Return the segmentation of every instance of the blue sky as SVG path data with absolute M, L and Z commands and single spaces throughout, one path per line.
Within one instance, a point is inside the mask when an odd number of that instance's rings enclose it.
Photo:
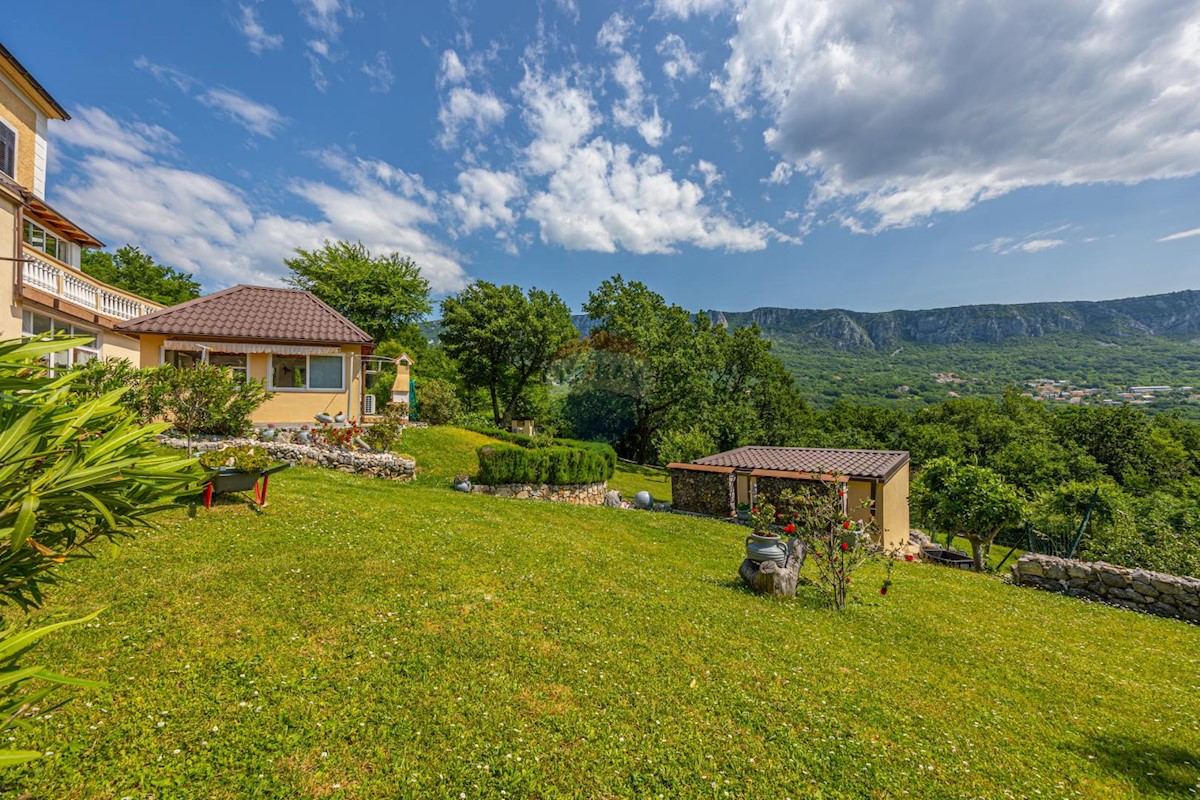
M 554 289 L 576 308 L 603 278 L 620 271 L 687 307 L 742 310 L 764 305 L 874 310 L 974 303 L 1106 298 L 1200 287 L 1200 7 L 1189 0 L 1106 2 L 1014 0 L 1000 4 L 951 0 L 889 4 L 852 0 L 648 0 L 624 3 L 391 3 L 380 0 L 277 0 L 152 4 L 114 1 L 30 3 L 7 14 L 4 42 L 75 117 L 53 125 L 48 200 L 113 246 L 134 242 L 168 263 L 192 271 L 210 291 L 237 282 L 278 283 L 291 249 L 342 237 L 413 255 L 440 295 L 478 279 Z M 56 20 L 52 48 L 45 45 L 49 17 Z

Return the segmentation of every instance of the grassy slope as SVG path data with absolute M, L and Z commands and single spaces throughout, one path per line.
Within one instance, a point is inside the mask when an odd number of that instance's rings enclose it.
M 612 478 L 609 482 L 610 487 L 621 492 L 622 497 L 631 501 L 638 491 L 648 491 L 656 501 L 671 501 L 671 486 L 668 472 L 661 468 L 618 462 Z
M 108 680 L 112 688 L 88 691 L 14 743 L 43 747 L 56 755 L 4 774 L 11 788 L 42 797 L 477 797 L 756 796 L 1015 796 L 1162 797 L 1189 792 L 1200 778 L 1200 628 L 1011 587 L 991 578 L 924 565 L 900 564 L 887 600 L 863 577 L 868 603 L 840 615 L 822 608 L 808 587 L 791 603 L 745 593 L 735 579 L 743 531 L 735 526 L 673 515 L 533 503 L 457 494 L 441 485 L 402 485 L 297 467 L 278 476 L 266 510 L 225 503 L 193 520 L 179 513 L 161 531 L 67 570 L 79 583 L 53 590 L 48 620 L 108 607 L 97 623 L 47 640 L 38 660 L 68 674 Z

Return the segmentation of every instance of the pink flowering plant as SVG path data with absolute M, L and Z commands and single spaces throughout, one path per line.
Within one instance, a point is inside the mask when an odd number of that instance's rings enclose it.
M 787 489 L 780 493 L 775 510 L 776 521 L 786 531 L 790 529 L 800 536 L 808 556 L 815 566 L 816 576 L 814 583 L 830 604 L 838 610 L 844 609 L 848 601 L 854 598 L 854 576 L 869 562 L 882 560 L 887 571 L 879 593 L 885 597 L 892 586 L 893 554 L 885 551 L 874 538 L 878 530 L 872 514 L 866 522 L 853 519 L 847 514 L 845 483 L 801 484 L 798 490 Z M 864 511 L 870 511 L 868 502 L 864 504 Z

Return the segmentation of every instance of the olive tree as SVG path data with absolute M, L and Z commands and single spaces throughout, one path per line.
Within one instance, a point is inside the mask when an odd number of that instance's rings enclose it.
M 924 466 L 912 487 L 912 504 L 919 518 L 928 526 L 938 531 L 963 537 L 971 543 L 975 571 L 983 572 L 986 553 L 1001 530 L 1019 524 L 1025 516 L 1025 503 L 1018 491 L 998 473 L 988 468 L 958 463 L 945 457 L 935 459 Z

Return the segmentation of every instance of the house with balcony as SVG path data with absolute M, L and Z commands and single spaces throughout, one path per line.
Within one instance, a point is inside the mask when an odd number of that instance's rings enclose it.
M 137 339 L 114 328 L 120 322 L 158 310 L 162 307 L 146 299 L 104 283 L 84 273 L 80 268 L 82 249 L 103 247 L 103 243 L 51 206 L 46 199 L 48 128 L 50 120 L 70 120 L 69 114 L 4 45 L 0 44 L 0 341 L 56 330 L 90 338 L 88 344 L 53 355 L 53 366 L 67 367 L 100 357 L 121 357 L 137 362 L 141 350 Z

